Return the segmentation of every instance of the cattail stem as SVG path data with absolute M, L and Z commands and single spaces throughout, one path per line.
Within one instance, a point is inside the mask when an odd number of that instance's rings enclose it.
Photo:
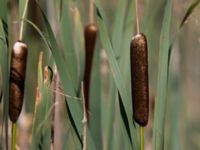
M 144 134 L 143 127 L 142 126 L 139 127 L 140 129 L 139 128 L 140 132 L 140 150 L 144 150 Z
M 84 90 L 84 86 L 82 81 L 81 86 L 82 97 L 83 103 L 83 121 L 82 119 L 83 127 L 83 150 L 86 150 L 87 148 L 87 114 L 85 102 Z
M 89 23 L 93 24 L 94 22 L 94 7 L 93 0 L 90 0 L 89 3 Z
M 23 34 L 24 24 L 24 20 L 27 13 L 28 4 L 29 0 L 26 0 L 26 1 L 23 13 L 22 18 L 20 29 L 19 41 L 20 40 L 24 39 L 23 38 Z
M 11 142 L 12 146 L 11 144 L 11 150 L 15 150 L 16 140 L 16 123 L 12 123 L 12 144 Z
M 138 2 L 139 1 L 135 0 L 135 8 L 136 22 L 137 34 L 141 33 L 140 32 L 139 25 L 139 21 L 138 8 Z

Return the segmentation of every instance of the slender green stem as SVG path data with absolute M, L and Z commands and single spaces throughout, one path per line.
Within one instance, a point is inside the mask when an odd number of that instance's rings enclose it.
M 87 115 L 85 103 L 84 88 L 84 84 L 82 81 L 81 86 L 81 90 L 83 102 L 83 121 L 82 119 L 83 127 L 83 149 L 81 150 L 86 150 L 87 148 Z
M 15 150 L 16 138 L 16 123 L 12 123 L 12 144 L 11 142 L 12 146 L 11 144 L 11 150 Z
M 140 31 L 139 24 L 139 20 L 138 7 L 138 0 L 135 0 L 135 9 L 136 21 L 136 25 L 137 33 L 138 35 Z
M 23 13 L 21 22 L 20 31 L 19 39 L 22 40 L 23 36 L 24 22 L 25 17 L 27 12 L 28 4 L 29 0 L 26 0 L 26 1 Z
M 93 0 L 90 0 L 89 3 L 89 23 L 92 23 L 90 24 L 94 23 L 94 7 Z
M 140 150 L 144 150 L 144 134 L 143 127 L 142 126 L 138 127 L 140 128 Z

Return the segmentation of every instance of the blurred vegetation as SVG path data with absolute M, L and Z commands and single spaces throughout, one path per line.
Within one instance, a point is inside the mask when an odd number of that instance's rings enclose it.
M 20 150 L 31 149 L 81 149 L 83 136 L 82 121 L 83 117 L 81 89 L 85 66 L 84 28 L 89 22 L 89 0 L 57 0 L 51 1 L 43 0 L 39 1 L 29 0 L 28 11 L 25 20 L 21 20 L 26 0 L 0 0 L 0 86 L 2 95 L 0 105 L 0 149 L 10 149 L 11 125 L 8 114 L 9 63 L 12 46 L 19 36 L 20 21 L 25 21 L 23 40 L 28 46 L 28 58 L 23 109 L 17 123 L 17 146 Z M 149 123 L 145 130 L 145 150 L 155 149 L 186 150 L 195 150 L 200 149 L 200 117 L 199 101 L 200 93 L 200 70 L 199 66 L 200 62 L 200 32 L 199 28 L 200 22 L 200 11 L 199 0 L 188 1 L 184 0 L 142 0 L 138 6 L 141 32 L 146 34 L 148 42 L 150 109 Z M 135 27 L 135 0 L 94 0 L 95 12 L 94 10 L 95 23 L 99 29 L 92 66 L 90 97 L 89 123 L 87 130 L 87 149 L 92 150 L 120 150 L 139 149 L 139 133 L 138 126 L 132 119 L 131 87 L 130 82 L 130 45 L 131 37 L 136 34 Z M 44 74 L 44 69 L 49 65 L 47 83 Z M 42 51 L 43 57 L 38 59 Z

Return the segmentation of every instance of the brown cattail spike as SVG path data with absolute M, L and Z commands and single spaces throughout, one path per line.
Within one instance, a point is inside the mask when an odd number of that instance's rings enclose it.
M 24 92 L 25 73 L 26 71 L 27 52 L 27 45 L 21 41 L 18 41 L 14 44 L 11 56 L 10 72 L 9 91 L 9 112 L 10 120 L 14 123 L 16 122 L 20 114 L 22 108 Z
M 84 35 L 85 37 L 85 66 L 84 83 L 84 88 L 85 94 L 84 92 L 85 98 L 85 102 L 87 113 L 87 117 L 88 119 L 89 102 L 89 96 L 90 84 L 90 80 L 92 64 L 93 57 L 95 46 L 96 39 L 97 33 L 97 29 L 96 25 L 92 24 L 90 24 L 85 27 Z
M 149 110 L 149 100 L 148 81 L 148 54 L 147 56 L 148 51 L 147 46 L 147 42 L 146 38 L 144 34 L 140 33 L 133 37 L 131 43 L 131 49 L 130 53 L 131 61 L 131 74 L 132 92 L 132 96 L 133 114 L 134 120 L 141 126 L 146 126 L 148 122 Z

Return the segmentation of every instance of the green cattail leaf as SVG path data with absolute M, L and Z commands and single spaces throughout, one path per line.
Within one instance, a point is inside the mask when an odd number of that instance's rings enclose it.
M 74 6 L 72 13 L 72 18 L 73 34 L 73 41 L 74 51 L 76 55 L 76 59 L 78 64 L 77 71 L 77 75 L 78 77 L 77 86 L 76 86 L 79 90 L 82 81 L 84 77 L 85 62 L 85 58 L 84 47 L 85 49 L 84 42 L 84 32 L 83 25 L 81 21 L 81 16 L 78 7 L 73 4 Z
M 72 123 L 73 122 L 75 122 L 71 116 L 72 121 L 71 119 L 70 121 L 71 121 L 72 126 L 73 126 L 75 131 L 77 130 L 79 131 L 74 133 L 78 133 L 77 138 L 79 138 L 81 133 L 81 109 L 80 105 L 81 106 L 78 102 L 79 101 L 72 99 L 74 98 L 69 98 L 68 100 L 70 104 L 71 102 L 72 107 L 70 108 L 77 108 L 72 110 L 74 110 L 72 115 L 77 115 L 79 116 L 80 120 L 80 121 L 75 118 L 77 122 L 78 121 L 79 122 L 79 126 L 77 128 L 76 123 Z M 42 38 L 47 47 L 52 50 L 52 48 L 49 41 L 44 35 L 42 32 L 34 23 L 29 20 L 24 20 L 34 28 L 36 29 L 36 30 Z M 71 87 L 67 87 L 67 88 L 69 88 L 71 92 L 66 92 L 68 96 L 69 95 L 71 94 L 68 94 L 72 92 L 73 94 L 70 95 L 76 95 L 72 88 Z M 63 77 L 65 82 L 67 83 L 66 78 L 64 78 L 65 74 L 63 74 L 67 72 L 64 72 L 64 69 L 62 73 L 61 71 L 62 78 Z M 62 86 L 64 86 L 64 93 L 66 90 L 66 85 L 67 86 L 69 85 L 66 84 Z M 80 145 L 76 145 L 77 147 L 81 147 L 81 141 L 79 140 L 80 144 L 79 142 Z M 61 62 L 57 60 L 61 68 L 62 66 L 62 62 L 61 65 L 59 62 Z M 77 114 L 75 110 L 76 110 L 80 113 L 78 114 Z M 53 38 L 54 36 L 54 42 L 56 42 L 55 39 L 54 35 Z M 53 33 L 52 30 L 49 30 L 52 32 L 53 35 Z M 57 49 L 58 51 L 58 47 L 56 47 Z M 50 26 L 48 27 L 51 29 Z M 69 105 L 68 102 L 67 105 Z M 71 79 L 69 82 L 70 83 Z M 62 61 L 64 61 L 63 59 Z M 60 71 L 59 69 L 58 71 Z M 55 59 L 55 56 L 54 57 Z M 62 57 L 61 58 L 62 60 Z
M 124 107 L 125 112 L 126 113 L 121 116 L 128 119 L 128 121 L 126 122 L 124 122 L 124 127 L 125 127 L 129 126 L 131 131 L 127 128 L 126 129 L 127 132 L 125 133 L 127 137 L 130 141 L 130 143 L 133 147 L 137 149 L 138 147 L 136 132 L 134 125 L 133 127 L 132 113 L 129 103 L 129 102 L 131 99 L 127 92 L 127 87 L 126 89 L 125 83 L 122 77 L 120 69 L 114 54 L 113 48 L 109 39 L 108 33 L 105 26 L 104 19 L 104 14 L 100 4 L 98 0 L 95 0 L 95 4 L 97 8 L 97 20 L 99 29 L 100 37 L 103 47 L 105 50 L 107 54 L 108 58 L 108 60 L 113 77 L 117 88 L 122 99 L 122 106 L 120 107 Z M 131 138 L 130 140 L 129 136 L 127 136 L 131 134 Z M 132 140 L 133 138 L 134 140 L 133 142 Z M 127 116 L 122 116 L 125 115 Z M 129 133 L 130 131 L 131 133 Z
M 66 67 L 64 59 L 59 48 L 55 37 L 48 20 L 45 14 L 41 8 L 40 9 L 41 13 L 44 20 L 46 31 L 48 38 L 44 36 L 37 26 L 36 26 L 31 22 L 27 20 L 38 32 L 39 33 L 46 44 L 51 51 L 54 57 L 58 70 L 59 76 L 60 74 L 61 82 L 63 83 L 63 87 L 65 94 L 69 95 L 76 98 L 75 85 L 72 84 L 71 79 L 71 78 L 67 69 L 65 69 Z M 80 101 L 75 100 L 72 98 L 68 98 L 67 102 L 69 106 L 70 111 L 74 120 L 73 120 L 77 128 L 79 135 L 76 136 L 79 137 L 82 132 L 82 113 L 83 115 L 82 111 Z M 93 141 L 91 137 L 90 131 L 88 131 L 88 148 L 91 149 L 96 149 Z M 77 143 L 76 147 L 79 148 L 81 147 L 81 140 L 80 143 Z
M 122 78 L 125 79 L 125 84 L 128 88 L 127 89 L 128 96 L 129 94 L 131 98 L 131 81 L 130 64 L 130 43 L 133 32 L 133 28 L 135 15 L 134 6 L 135 6 L 135 2 L 131 0 L 129 0 L 127 4 L 127 9 L 125 21 L 124 27 L 123 27 L 124 29 L 122 37 L 123 43 L 122 41 L 121 49 L 119 50 L 123 50 L 123 54 L 121 51 L 121 57 L 119 63 L 120 69 L 122 74 Z M 132 104 L 132 101 L 128 101 L 129 106 L 133 105 Z M 128 141 L 127 140 L 123 140 L 124 145 L 129 145 L 125 143 Z M 134 132 L 138 132 L 137 129 L 137 125 L 136 127 L 136 131 Z M 133 139 L 133 140 L 137 142 L 137 139 Z M 124 139 L 125 135 L 124 137 L 124 134 L 122 138 Z M 134 134 L 136 133 L 131 133 Z M 119 139 L 120 141 L 120 138 Z
M 1 18 L 0 23 L 0 38 L 1 36 L 0 45 L 0 60 L 2 72 L 3 86 L 2 88 L 3 92 L 3 122 L 1 123 L 5 123 L 5 130 L 6 146 L 5 146 L 8 150 L 8 106 L 9 88 L 9 52 L 7 44 L 7 31 L 6 33 L 4 26 L 5 28 L 5 23 Z
M 115 20 L 112 35 L 112 40 L 113 49 L 115 52 L 115 56 L 119 65 L 123 78 L 124 80 L 125 78 L 126 85 L 130 85 L 130 59 L 129 61 L 130 53 L 130 38 L 131 40 L 133 26 L 132 23 L 134 16 L 133 1 L 127 1 L 129 2 L 123 1 L 119 1 L 118 6 L 116 10 Z M 119 121 L 121 121 L 119 117 L 119 111 L 116 111 L 115 104 L 118 96 L 117 95 L 117 89 L 113 80 L 114 79 L 110 79 L 109 87 L 109 94 L 108 99 L 109 101 L 107 105 L 108 108 L 106 114 L 106 124 L 105 129 L 106 127 L 106 138 L 109 139 L 113 139 L 113 125 L 114 119 L 118 117 L 118 120 Z M 107 142 L 107 148 L 105 149 L 112 149 L 110 148 L 115 147 L 120 143 L 119 142 L 116 143 L 112 142 Z M 127 142 L 127 140 L 123 140 L 123 136 L 116 136 L 115 141 L 120 141 L 121 145 L 123 142 Z M 130 94 L 130 89 L 128 92 L 129 96 Z M 120 125 L 124 126 L 123 125 L 122 122 Z M 124 145 L 129 145 L 125 143 L 124 143 Z M 120 51 L 123 50 L 123 53 Z M 109 77 L 112 78 L 112 75 Z M 131 106 L 131 102 L 130 100 L 130 104 Z M 120 126 L 119 129 L 121 128 Z
M 179 30 L 183 28 L 183 27 L 187 21 L 187 20 L 192 13 L 193 13 L 195 9 L 198 5 L 199 3 L 200 5 L 200 0 L 197 0 L 195 1 L 190 5 L 185 14 L 180 24 L 179 29 Z M 171 43 L 169 49 L 169 53 L 170 53 L 168 58 L 168 60 L 169 58 L 168 63 L 170 63 L 172 48 L 173 50 L 174 43 L 175 43 L 177 38 L 179 34 L 179 32 L 177 32 L 175 36 L 173 41 Z
M 63 10 L 64 2 L 66 1 L 60 0 L 55 0 L 57 1 L 53 1 L 53 5 L 55 5 L 54 9 L 55 7 L 56 16 L 56 20 L 60 22 L 62 17 L 64 16 L 62 16 L 63 14 Z
M 180 117 L 184 116 L 183 115 L 181 110 L 181 106 L 183 102 L 182 100 L 183 98 L 181 92 L 181 81 L 177 72 L 176 71 L 172 71 L 172 69 L 170 70 L 168 88 L 170 92 L 169 101 L 167 109 L 167 117 L 165 118 L 169 119 L 169 128 L 170 134 L 168 134 L 168 139 L 167 137 L 168 142 L 165 146 L 166 149 L 177 150 L 181 149 L 184 145 L 181 144 L 181 139 L 182 135 L 179 134 L 180 129 L 179 127 L 180 121 Z M 173 59 L 172 60 L 172 61 L 176 59 L 177 58 Z
M 182 28 L 185 23 L 186 22 L 188 18 L 192 13 L 195 9 L 195 7 L 196 9 L 199 3 L 200 5 L 200 0 L 197 0 L 195 1 L 190 5 L 185 14 L 183 19 L 182 20 L 179 28 Z
M 111 41 L 112 43 L 113 49 L 115 52 L 117 60 L 118 59 L 119 59 L 121 53 L 120 49 L 121 51 L 122 37 L 123 31 L 123 27 L 125 20 L 124 22 L 125 18 L 125 15 L 127 3 L 127 1 L 121 0 L 118 3 L 118 8 L 117 8 L 115 17 L 113 30 L 112 35 Z
M 62 14 L 63 10 L 62 12 L 63 8 L 62 5 L 63 7 L 63 0 L 59 0 L 58 3 L 59 1 L 59 20 L 62 18 Z
M 90 102 L 89 113 L 90 117 L 89 122 L 89 127 L 91 131 L 92 138 L 94 139 L 96 147 L 99 149 L 102 149 L 103 147 L 102 139 L 104 130 L 102 127 L 102 111 L 105 111 L 105 107 L 104 106 L 102 110 L 102 99 L 103 101 L 101 94 L 101 75 L 100 68 L 101 64 L 100 55 L 100 42 L 99 38 L 97 38 L 96 43 L 96 48 L 94 51 L 94 53 L 92 65 L 90 88 L 90 92 L 89 96 Z M 98 36 L 98 33 L 97 34 Z
M 121 51 L 121 55 L 122 55 L 119 63 L 122 75 L 125 80 L 125 84 L 129 87 L 127 90 L 128 94 L 131 98 L 131 81 L 130 64 L 130 41 L 133 34 L 133 24 L 135 16 L 134 5 L 134 1 L 130 0 L 129 1 L 127 4 L 127 9 L 125 21 L 123 33 L 121 41 L 122 39 L 123 41 L 121 46 L 121 50 L 123 50 L 123 54 Z M 132 104 L 131 100 L 130 102 L 130 106 Z
M 147 2 L 144 8 L 144 16 L 140 19 L 141 21 L 141 32 L 145 33 L 146 37 L 147 35 L 148 43 L 148 52 L 149 70 L 149 85 L 150 93 L 155 93 L 157 82 L 158 66 L 159 42 L 160 36 L 160 32 L 162 25 L 162 20 L 164 15 L 165 1 L 159 0 L 160 1 L 154 0 L 150 2 Z
M 167 0 L 166 3 L 165 11 L 164 16 L 162 29 L 160 39 L 160 43 L 159 62 L 157 88 L 157 93 L 155 107 L 154 125 L 153 128 L 153 149 L 156 150 L 164 149 L 164 135 L 165 119 L 166 103 L 167 95 L 167 91 L 168 71 L 168 62 L 170 42 L 170 32 L 171 18 L 171 14 L 172 4 L 171 0 Z
M 6 38 L 7 46 L 8 44 L 8 26 L 7 21 L 8 23 L 7 18 L 7 2 L 4 0 L 0 0 L 0 17 L 2 25 L 3 28 L 2 33 Z
M 105 103 L 101 102 L 103 103 L 102 106 L 102 112 L 103 126 L 104 124 L 103 128 L 105 129 L 105 133 L 106 149 L 111 149 L 114 144 L 111 140 L 110 142 L 109 139 L 114 139 L 111 137 L 115 136 L 112 134 L 114 134 L 113 127 L 114 127 L 114 123 L 116 112 L 116 106 L 115 108 L 117 101 L 116 103 L 117 95 L 117 89 L 115 85 L 115 83 L 111 75 L 110 78 L 109 85 L 108 102 Z M 105 111 L 105 106 L 106 108 L 107 111 Z M 122 138 L 120 137 L 116 136 L 119 138 Z
M 45 79 L 45 73 L 43 68 L 42 67 L 42 55 L 40 55 L 38 67 L 38 85 L 36 94 L 35 109 L 33 122 L 32 135 L 32 141 L 30 147 L 31 150 L 40 149 L 40 148 L 45 149 L 50 149 L 51 141 L 51 116 L 54 105 L 52 105 L 52 100 L 51 102 L 52 96 L 52 95 L 49 89 L 49 79 Z M 45 70 L 48 70 L 46 67 Z
M 66 67 L 68 68 L 68 71 L 71 77 L 72 81 L 73 84 L 76 92 L 78 91 L 78 80 L 79 82 L 78 75 L 78 59 L 77 57 L 78 53 L 74 50 L 73 39 L 72 37 L 73 33 L 73 27 L 71 21 L 70 15 L 72 14 L 72 10 L 70 10 L 70 7 L 72 7 L 70 2 L 63 2 L 62 10 L 62 14 L 60 22 L 60 31 L 62 43 L 63 49 L 64 58 L 66 63 Z
M 7 1 L 3 0 L 0 0 L 0 18 L 3 22 L 7 22 Z

